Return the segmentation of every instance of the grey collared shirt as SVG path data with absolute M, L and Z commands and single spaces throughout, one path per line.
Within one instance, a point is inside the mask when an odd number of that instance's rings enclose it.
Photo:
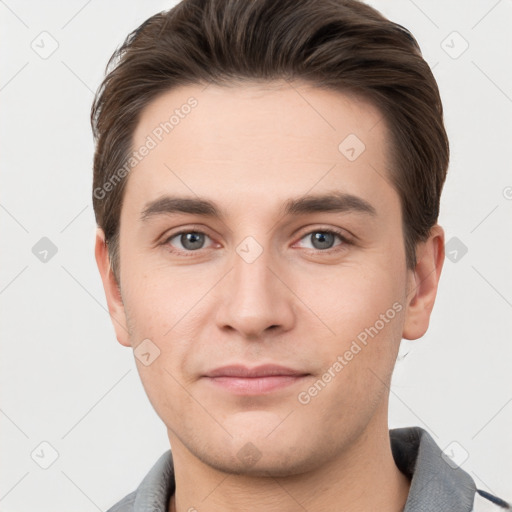
M 403 512 L 496 512 L 510 510 L 510 505 L 499 498 L 477 489 L 474 481 L 471 476 L 455 464 L 438 446 L 428 432 L 419 427 L 409 427 L 389 430 L 392 451 L 395 462 L 400 471 L 411 479 L 409 494 Z M 175 492 L 174 468 L 171 450 L 167 450 L 157 461 L 136 490 L 128 495 L 106 512 L 168 512 L 170 496 Z

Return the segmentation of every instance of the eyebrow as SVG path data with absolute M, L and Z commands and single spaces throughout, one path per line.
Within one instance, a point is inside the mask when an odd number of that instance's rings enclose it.
M 321 212 L 351 212 L 369 215 L 373 217 L 377 215 L 376 209 L 367 201 L 357 196 L 341 192 L 335 192 L 326 194 L 306 196 L 287 200 L 281 209 L 284 216 L 297 215 L 302 215 Z M 146 204 L 141 214 L 141 221 L 146 221 L 152 217 L 162 215 L 170 215 L 178 213 L 191 214 L 214 218 L 225 219 L 226 215 L 215 203 L 207 199 L 169 196 L 164 196 Z

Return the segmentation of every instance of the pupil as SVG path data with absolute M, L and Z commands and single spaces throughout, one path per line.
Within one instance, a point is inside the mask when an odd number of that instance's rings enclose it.
M 313 234 L 313 246 L 318 249 L 327 249 L 331 247 L 333 242 L 334 236 L 332 233 L 318 232 Z
M 183 246 L 187 249 L 194 250 L 201 248 L 202 243 L 203 239 L 202 240 L 203 234 L 199 233 L 192 232 L 181 235 L 181 242 Z

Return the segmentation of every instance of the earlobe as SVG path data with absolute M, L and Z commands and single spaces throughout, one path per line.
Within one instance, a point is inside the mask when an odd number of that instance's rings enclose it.
M 105 236 L 102 228 L 97 228 L 95 247 L 95 258 L 102 281 L 107 303 L 108 309 L 115 331 L 117 339 L 123 346 L 131 346 L 127 327 L 126 316 L 123 302 L 119 287 L 111 268 L 107 245 L 105 241 Z
M 415 269 L 409 271 L 408 287 L 406 303 L 407 303 L 402 337 L 411 340 L 418 339 L 426 333 L 437 293 L 438 285 L 445 257 L 444 244 L 444 230 L 437 223 L 431 230 L 429 238 L 424 242 L 419 243 L 416 248 L 417 262 Z

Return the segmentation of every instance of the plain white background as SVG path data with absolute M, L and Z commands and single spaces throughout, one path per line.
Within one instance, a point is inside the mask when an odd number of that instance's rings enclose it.
M 93 255 L 95 225 L 91 201 L 93 144 L 89 123 L 89 108 L 109 57 L 126 35 L 149 16 L 175 4 L 158 0 L 100 0 L 36 1 L 0 0 L 1 198 L 0 305 L 1 309 L 0 410 L 1 445 L 0 510 L 8 512 L 71 510 L 89 512 L 104 510 L 134 489 L 156 460 L 169 446 L 164 426 L 148 402 L 137 373 L 132 352 L 116 342 Z M 391 389 L 390 428 L 417 425 L 428 430 L 440 446 L 474 478 L 478 487 L 512 500 L 512 397 L 511 288 L 512 150 L 512 74 L 510 64 L 512 5 L 511 0 L 450 1 L 374 0 L 368 3 L 413 32 L 438 81 L 445 109 L 447 130 L 451 141 L 451 163 L 442 201 L 440 221 L 446 232 L 448 254 L 429 331 L 420 341 L 403 342 Z M 34 254 L 46 236 L 58 250 L 43 262 Z

